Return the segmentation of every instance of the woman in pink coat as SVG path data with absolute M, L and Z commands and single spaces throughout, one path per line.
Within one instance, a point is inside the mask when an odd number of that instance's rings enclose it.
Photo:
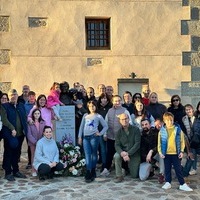
M 31 152 L 31 163 L 33 164 L 34 157 L 36 145 L 37 141 L 42 138 L 43 130 L 45 126 L 46 125 L 44 120 L 43 120 L 41 116 L 41 112 L 40 109 L 36 109 L 38 108 L 34 109 L 32 113 L 32 117 L 33 123 L 28 125 L 28 131 L 27 135 L 28 141 L 28 145 L 30 146 Z M 36 170 L 34 168 L 32 164 L 32 176 L 37 176 Z
M 33 110 L 37 108 L 40 109 L 41 113 L 41 116 L 43 120 L 44 120 L 46 125 L 51 127 L 52 129 L 53 127 L 52 120 L 54 119 L 53 114 L 53 113 L 52 109 L 48 108 L 47 107 L 47 100 L 45 95 L 44 94 L 40 94 L 42 95 L 39 95 L 37 99 L 36 104 L 31 110 L 28 116 L 28 123 L 31 124 L 35 122 L 32 119 L 32 114 Z

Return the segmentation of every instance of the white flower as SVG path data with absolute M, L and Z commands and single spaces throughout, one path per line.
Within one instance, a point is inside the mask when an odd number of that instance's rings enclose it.
M 72 151 L 69 151 L 70 156 L 73 156 L 75 152 L 73 151 L 75 150 L 70 150 Z
M 81 165 L 84 166 L 85 166 L 86 162 L 85 164 L 85 159 L 81 159 L 83 160 L 80 160 Z
M 64 144 L 65 149 L 66 148 L 70 146 L 67 142 L 66 144 Z
M 80 147 L 79 146 L 75 146 L 76 151 L 77 150 L 80 150 Z
M 72 172 L 73 175 L 77 175 L 78 174 L 78 170 L 76 169 L 75 168 Z

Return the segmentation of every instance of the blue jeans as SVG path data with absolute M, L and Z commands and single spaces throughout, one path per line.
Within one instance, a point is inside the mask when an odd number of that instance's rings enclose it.
M 98 158 L 97 154 L 100 138 L 101 137 L 94 135 L 90 135 L 92 136 L 84 136 L 83 141 L 83 145 L 85 156 L 86 162 L 86 166 L 87 170 L 90 170 L 96 168 L 97 160 L 97 156 Z
M 106 145 L 106 141 L 104 141 L 104 137 L 102 136 L 100 136 L 100 144 L 99 142 L 100 146 L 100 150 L 101 152 L 102 162 L 103 166 L 101 167 L 105 168 L 106 166 L 106 151 L 107 153 Z
M 189 172 L 195 161 L 195 158 L 194 160 L 188 159 L 187 160 L 187 161 L 183 169 L 183 176 L 186 177 L 189 175 Z M 200 155 L 200 148 L 196 149 L 192 149 L 190 150 L 194 153 L 195 151 L 196 155 L 198 155 L 196 154 Z

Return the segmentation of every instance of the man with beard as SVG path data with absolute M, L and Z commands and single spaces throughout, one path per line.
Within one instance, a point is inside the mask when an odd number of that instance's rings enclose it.
M 154 167 L 156 167 L 156 162 L 159 161 L 159 164 L 160 172 L 158 176 L 158 181 L 159 183 L 163 183 L 164 181 L 164 164 L 163 159 L 160 158 L 158 154 L 157 147 L 158 130 L 154 128 L 152 128 L 148 119 L 143 119 L 141 122 L 142 131 L 141 142 L 141 162 L 146 162 L 151 164 L 152 165 L 150 174 L 149 175 L 149 176 L 153 176 L 154 174 Z M 147 176 L 146 178 L 148 178 Z

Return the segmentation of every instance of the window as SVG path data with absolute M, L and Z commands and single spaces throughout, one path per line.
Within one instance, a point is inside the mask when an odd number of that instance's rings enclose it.
M 85 22 L 86 30 L 86 49 L 89 50 L 101 50 L 110 49 L 110 18 L 108 19 L 87 18 L 86 18 Z

